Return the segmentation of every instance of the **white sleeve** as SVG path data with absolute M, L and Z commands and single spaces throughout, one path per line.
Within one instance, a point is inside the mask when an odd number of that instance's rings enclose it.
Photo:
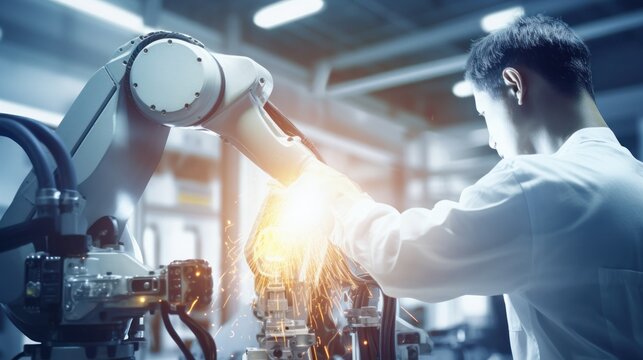
M 333 242 L 368 271 L 388 295 L 396 297 L 410 297 L 425 301 L 436 302 L 467 294 L 480 295 L 491 295 L 509 292 L 527 284 L 531 267 L 532 241 L 529 211 L 521 186 L 516 179 L 511 164 L 504 161 L 474 185 L 464 190 L 458 202 L 440 201 L 433 209 L 413 208 L 400 213 L 393 207 L 373 201 L 370 197 L 365 196 L 338 204 L 335 210 L 336 224 Z

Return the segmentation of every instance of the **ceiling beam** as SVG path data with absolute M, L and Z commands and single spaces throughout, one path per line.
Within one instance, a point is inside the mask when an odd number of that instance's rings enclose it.
M 364 94 L 384 89 L 412 83 L 445 75 L 456 73 L 463 70 L 468 56 L 467 54 L 456 56 L 414 65 L 366 77 L 348 81 L 327 87 L 326 95 L 333 97 Z
M 483 12 L 479 12 L 448 21 L 435 27 L 380 43 L 338 55 L 332 58 L 320 61 L 330 64 L 333 69 L 342 69 L 369 64 L 444 44 L 454 40 L 468 39 L 481 34 L 480 20 L 483 16 L 495 11 L 522 4 L 522 2 L 516 1 L 488 8 Z M 569 0 L 556 2 L 546 1 L 532 2 L 523 5 L 528 13 L 559 13 L 582 6 L 586 6 L 598 2 L 602 2 L 606 0 Z
M 361 95 L 376 91 L 403 85 L 424 81 L 446 75 L 453 74 L 463 71 L 468 54 L 464 54 L 410 66 L 344 82 L 327 87 L 326 95 L 332 97 Z M 575 27 L 577 33 L 586 41 L 596 39 L 636 28 L 643 25 L 643 10 L 640 10 L 580 25 Z

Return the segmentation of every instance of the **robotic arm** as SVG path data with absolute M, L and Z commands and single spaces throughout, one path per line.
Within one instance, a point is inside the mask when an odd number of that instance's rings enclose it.
M 120 345 L 130 320 L 143 314 L 162 300 L 178 306 L 199 296 L 209 303 L 212 278 L 197 278 L 202 272 L 209 275 L 207 263 L 176 263 L 162 271 L 149 269 L 129 254 L 133 246 L 125 225 L 161 157 L 170 127 L 189 127 L 217 133 L 273 177 L 286 184 L 296 179 L 305 163 L 314 156 L 298 137 L 288 133 L 275 123 L 263 108 L 272 89 L 272 77 L 264 68 L 248 58 L 212 53 L 192 37 L 175 33 L 158 32 L 136 38 L 120 47 L 109 62 L 94 74 L 71 107 L 57 130 L 57 134 L 70 151 L 78 176 L 78 190 L 81 196 L 76 217 L 60 224 L 60 234 L 90 234 L 93 242 L 83 253 L 44 254 L 31 243 L 0 254 L 0 302 L 16 326 L 33 340 L 49 344 L 48 351 L 59 350 L 61 358 L 81 358 L 62 348 L 70 344 L 86 343 Z M 38 184 L 32 172 L 24 181 L 0 223 L 0 229 L 34 218 Z
M 128 216 L 148 181 L 160 158 L 171 126 L 190 127 L 213 132 L 232 144 L 257 165 L 273 177 L 286 184 L 296 179 L 303 164 L 314 155 L 297 137 L 289 136 L 274 122 L 263 108 L 272 89 L 272 78 L 269 72 L 249 58 L 211 53 L 195 40 L 184 35 L 160 32 L 137 38 L 120 47 L 112 59 L 92 77 L 74 103 L 56 131 L 71 151 L 78 174 L 81 192 L 86 202 L 83 216 L 90 226 L 101 216 L 113 216 L 118 220 L 120 233 Z M 33 215 L 35 179 L 32 174 L 24 183 L 0 225 L 4 226 L 17 223 Z

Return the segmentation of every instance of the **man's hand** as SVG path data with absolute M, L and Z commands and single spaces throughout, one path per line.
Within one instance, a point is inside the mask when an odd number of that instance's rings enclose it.
M 361 190 L 359 186 L 343 174 L 316 159 L 310 159 L 304 166 L 302 174 L 299 178 L 293 185 L 300 183 L 315 184 L 323 196 L 327 200 L 331 207 L 336 208 L 339 202 L 344 203 L 353 199 L 362 198 L 367 195 Z

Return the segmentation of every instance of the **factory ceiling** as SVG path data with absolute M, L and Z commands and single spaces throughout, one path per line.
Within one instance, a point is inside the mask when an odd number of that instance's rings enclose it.
M 643 57 L 643 1 L 567 0 L 563 1 L 443 0 L 327 0 L 324 9 L 319 13 L 304 19 L 269 30 L 260 28 L 253 24 L 252 15 L 268 2 L 264 0 L 215 1 L 211 0 L 164 1 L 163 7 L 225 33 L 231 16 L 238 18 L 241 39 L 309 69 L 311 89 L 326 96 L 347 98 L 363 96 L 371 96 L 386 102 L 394 108 L 414 113 L 432 125 L 437 126 L 471 120 L 476 114 L 471 98 L 459 98 L 453 95 L 451 87 L 463 77 L 462 67 L 472 40 L 486 35 L 480 26 L 480 19 L 491 12 L 521 5 L 527 14 L 542 13 L 561 18 L 570 24 L 586 39 L 592 53 L 596 94 L 643 85 L 643 69 L 640 64 Z
M 621 118 L 632 117 L 634 107 L 641 111 L 643 94 L 643 0 L 558 0 L 520 1 L 494 0 L 326 0 L 322 11 L 306 18 L 268 30 L 256 26 L 252 19 L 257 10 L 274 1 L 262 0 L 110 0 L 114 4 L 142 17 L 147 25 L 154 27 L 163 13 L 170 13 L 194 22 L 226 39 L 233 39 L 285 60 L 302 75 L 296 79 L 322 99 L 338 99 L 373 105 L 372 98 L 387 106 L 372 109 L 394 120 L 396 112 L 413 114 L 427 128 L 474 122 L 476 114 L 472 98 L 457 98 L 452 92 L 453 85 L 462 79 L 464 62 L 472 41 L 485 35 L 480 25 L 480 19 L 489 13 L 521 5 L 526 14 L 542 13 L 561 18 L 570 24 L 587 42 L 593 57 L 594 82 L 599 105 L 609 121 L 624 123 Z M 4 35 L 0 41 L 4 56 L 56 68 L 60 74 L 83 81 L 111 55 L 111 51 L 132 34 L 60 5 L 67 0 L 0 0 L 0 28 Z M 57 103 L 69 105 L 75 94 L 69 93 L 68 98 L 32 96 L 36 104 L 60 112 Z M 227 51 L 209 40 L 205 43 L 217 51 Z M 25 87 L 32 94 L 37 89 Z M 32 52 L 19 52 L 26 47 Z M 77 30 L 92 28 L 91 32 Z

